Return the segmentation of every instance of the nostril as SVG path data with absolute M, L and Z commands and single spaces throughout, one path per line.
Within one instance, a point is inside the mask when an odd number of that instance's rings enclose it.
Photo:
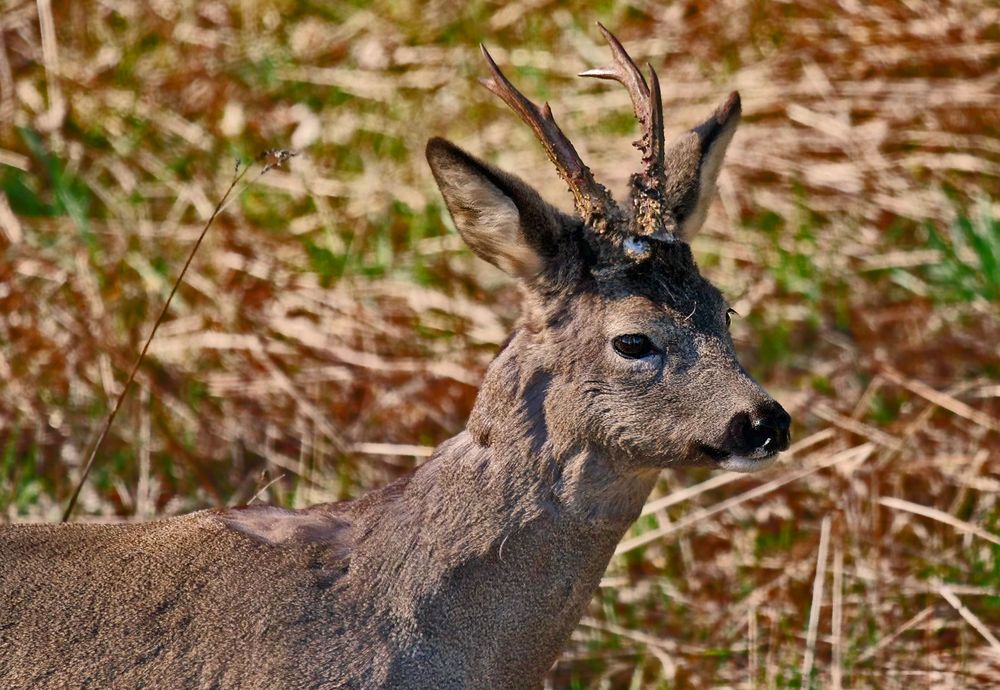
M 752 424 L 750 434 L 748 437 L 748 445 L 751 449 L 768 451 L 775 450 L 780 450 L 782 433 L 764 420 L 757 420 Z
M 738 412 L 731 420 L 728 426 L 727 434 L 729 441 L 729 445 L 734 447 L 735 452 L 744 452 L 744 450 L 753 447 L 750 441 L 753 431 L 753 424 L 749 413 L 745 412 Z
M 769 401 L 756 410 L 753 422 L 753 426 L 756 431 L 755 438 L 758 448 L 775 451 L 781 451 L 787 449 L 789 444 L 789 433 L 791 418 L 781 405 L 774 401 Z

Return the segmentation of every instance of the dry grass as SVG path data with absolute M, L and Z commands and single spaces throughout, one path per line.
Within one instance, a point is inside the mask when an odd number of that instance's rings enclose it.
M 743 94 L 745 121 L 734 143 L 717 202 L 696 248 L 703 268 L 745 315 L 734 327 L 745 362 L 796 418 L 796 451 L 763 476 L 668 473 L 607 573 L 602 591 L 549 680 L 557 688 L 988 687 L 1000 678 L 1000 438 L 1000 265 L 1000 131 L 1000 9 L 980 3 L 808 2 L 622 3 L 598 9 L 543 1 L 488 4 L 381 2 L 365 8 L 262 0 L 222 3 L 7 0 L 0 19 L 0 502 L 6 519 L 57 519 L 93 439 L 197 234 L 232 177 L 233 162 L 274 146 L 302 150 L 286 171 L 272 171 L 219 218 L 183 285 L 81 497 L 80 517 L 144 517 L 260 498 L 291 505 L 352 496 L 412 468 L 427 449 L 462 428 L 483 370 L 517 311 L 511 286 L 460 247 L 447 225 L 421 154 L 427 137 L 442 133 L 536 183 L 553 201 L 569 201 L 530 133 L 474 82 L 483 73 L 475 45 L 481 39 L 530 95 L 546 98 L 591 165 L 619 191 L 639 156 L 627 146 L 635 132 L 625 92 L 571 76 L 608 58 L 591 21 L 600 19 L 662 74 L 669 130 L 696 123 L 732 87 Z

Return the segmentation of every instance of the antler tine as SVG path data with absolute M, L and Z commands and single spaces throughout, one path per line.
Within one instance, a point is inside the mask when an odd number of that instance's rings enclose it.
M 664 146 L 662 116 L 662 106 L 656 74 L 650 66 L 651 77 L 654 85 L 652 94 L 639 68 L 629 55 L 619 40 L 602 24 L 598 22 L 599 29 L 611 48 L 614 62 L 610 67 L 588 70 L 578 76 L 615 80 L 625 86 L 632 102 L 635 114 L 640 123 L 642 134 L 636 146 L 642 151 L 644 168 L 648 176 L 656 180 L 662 170 Z
M 664 171 L 665 140 L 662 101 L 659 81 L 657 73 L 651 64 L 646 63 L 650 74 L 651 91 L 650 98 L 651 105 L 650 114 L 651 120 L 648 132 L 652 151 L 644 156 L 644 160 L 648 157 L 654 171 Z
M 540 108 L 517 90 L 501 71 L 483 44 L 481 49 L 490 70 L 491 78 L 479 80 L 485 87 L 500 98 L 530 126 L 544 147 L 548 156 L 574 195 L 576 208 L 586 221 L 590 221 L 613 214 L 616 208 L 614 200 L 606 188 L 597 182 L 568 139 L 557 125 L 547 102 Z

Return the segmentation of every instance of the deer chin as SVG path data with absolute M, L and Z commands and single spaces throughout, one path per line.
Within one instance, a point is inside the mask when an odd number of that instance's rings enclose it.
M 746 456 L 734 454 L 719 448 L 702 443 L 698 443 L 698 450 L 705 456 L 711 460 L 711 464 L 720 469 L 742 473 L 752 473 L 766 468 L 773 464 L 778 456 L 778 452 L 756 453 L 752 456 Z
M 765 456 L 754 458 L 742 456 L 731 455 L 718 462 L 718 468 L 726 470 L 741 473 L 753 473 L 768 467 L 774 463 L 779 453 L 773 453 Z

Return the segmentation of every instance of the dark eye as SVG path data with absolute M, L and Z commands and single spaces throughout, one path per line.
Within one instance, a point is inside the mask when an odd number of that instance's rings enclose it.
M 618 354 L 629 359 L 636 359 L 644 357 L 656 351 L 656 349 L 648 337 L 641 334 L 627 334 L 614 337 L 612 343 L 613 347 Z
M 725 320 L 727 328 L 731 325 L 731 315 L 739 316 L 738 312 L 731 308 L 728 308 L 725 315 Z

